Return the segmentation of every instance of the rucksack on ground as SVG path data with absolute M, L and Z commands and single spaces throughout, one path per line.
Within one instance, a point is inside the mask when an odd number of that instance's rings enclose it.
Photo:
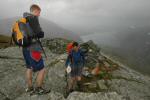
M 14 25 L 12 27 L 12 39 L 15 44 L 19 46 L 24 46 L 22 47 L 29 46 L 30 45 L 32 41 L 33 33 L 30 27 L 28 22 L 27 22 L 26 18 L 22 18 L 20 19 L 14 23 Z

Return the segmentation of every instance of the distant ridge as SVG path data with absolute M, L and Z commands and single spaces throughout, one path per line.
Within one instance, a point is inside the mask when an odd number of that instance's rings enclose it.
M 45 33 L 45 38 L 56 38 L 56 37 L 68 39 L 77 41 L 81 41 L 81 40 L 80 36 L 79 36 L 71 31 L 68 30 L 61 27 L 55 23 L 46 19 L 42 18 L 38 19 L 40 20 L 41 27 L 42 27 Z M 12 17 L 14 18 L 9 18 L 1 20 L 0 21 L 0 34 L 9 35 L 10 37 L 11 33 L 11 28 L 13 23 L 18 19 L 20 18 L 18 17 Z

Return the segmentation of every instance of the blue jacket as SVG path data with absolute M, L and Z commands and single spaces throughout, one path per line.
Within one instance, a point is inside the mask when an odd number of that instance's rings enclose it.
M 75 65 L 80 63 L 81 65 L 81 62 L 84 66 L 85 60 L 84 54 L 79 48 L 78 52 L 75 52 L 73 49 L 71 52 L 68 56 L 67 60 L 66 61 L 66 67 L 70 64 L 71 65 Z

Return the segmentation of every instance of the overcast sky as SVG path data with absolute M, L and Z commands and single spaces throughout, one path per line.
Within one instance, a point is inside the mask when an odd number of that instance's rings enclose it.
M 18 16 L 22 16 L 22 13 L 28 11 L 31 4 L 35 3 L 41 6 L 42 10 L 41 16 L 58 24 L 68 29 L 72 30 L 76 32 L 108 32 L 106 31 L 110 32 L 115 30 L 119 28 L 123 28 L 124 26 L 132 28 L 134 28 L 138 26 L 150 25 L 150 0 L 0 0 L 0 19 Z

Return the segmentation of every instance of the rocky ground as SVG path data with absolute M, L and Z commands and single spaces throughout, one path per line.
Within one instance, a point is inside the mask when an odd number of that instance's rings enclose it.
M 81 45 L 85 48 L 88 48 L 89 52 L 86 59 L 87 61 L 83 79 L 83 88 L 79 91 L 72 92 L 67 98 L 64 98 L 66 87 L 65 66 L 64 67 L 65 60 L 67 56 L 65 53 L 65 48 L 66 44 L 71 41 L 60 39 L 54 39 L 52 40 L 47 40 L 43 41 L 43 45 L 45 46 L 45 50 L 48 57 L 48 59 L 44 59 L 45 61 L 45 65 L 47 70 L 47 74 L 44 82 L 45 84 L 45 88 L 50 88 L 51 90 L 52 91 L 48 94 L 44 95 L 37 95 L 29 96 L 29 94 L 25 93 L 26 84 L 25 83 L 25 65 L 21 52 L 21 48 L 15 47 L 11 47 L 4 49 L 0 49 L 0 100 L 150 100 L 150 78 L 139 73 L 122 65 L 118 64 L 100 53 L 100 48 L 99 48 L 91 41 L 90 41 Z M 98 62 L 100 67 L 101 66 L 108 66 L 106 67 L 110 70 L 103 70 L 96 76 L 91 76 L 90 71 L 96 67 Z M 35 84 L 35 78 L 37 73 L 35 73 L 33 79 Z

